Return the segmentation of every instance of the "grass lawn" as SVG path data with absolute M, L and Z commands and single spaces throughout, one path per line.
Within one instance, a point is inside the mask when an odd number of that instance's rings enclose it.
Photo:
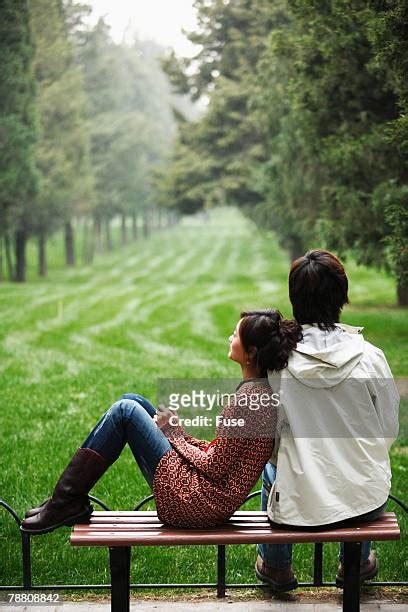
M 215 210 L 208 224 L 196 219 L 188 219 L 180 226 L 162 231 L 116 252 L 98 257 L 93 266 L 62 269 L 61 244 L 57 237 L 50 246 L 50 277 L 39 280 L 31 268 L 28 283 L 19 286 L 9 283 L 0 284 L 0 421 L 1 443 L 0 466 L 0 497 L 13 506 L 19 515 L 50 494 L 57 477 L 103 411 L 124 392 L 136 391 L 156 401 L 157 378 L 203 378 L 240 376 L 238 366 L 227 359 L 227 341 L 242 308 L 275 306 L 291 316 L 286 287 L 289 262 L 273 235 L 258 230 L 234 210 Z M 356 266 L 351 260 L 348 265 L 351 303 L 344 312 L 343 322 L 365 326 L 365 338 L 384 349 L 395 376 L 403 377 L 408 375 L 407 312 L 396 307 L 394 281 L 383 273 Z M 70 529 L 61 529 L 49 535 L 32 539 L 33 583 L 101 583 L 109 581 L 107 550 L 73 549 L 68 542 Z M 214 581 L 216 568 L 214 547 L 136 549 L 133 555 L 132 580 L 136 582 L 162 582 Z M 92 490 L 113 509 L 130 509 L 151 491 L 136 470 L 129 448 Z M 17 584 L 21 582 L 20 535 L 12 518 L 0 508 L 0 584 Z M 403 541 L 375 545 L 381 561 L 380 580 L 408 580 Z M 230 547 L 227 555 L 227 581 L 254 582 L 255 547 Z M 393 494 L 406 499 L 407 447 L 405 434 L 392 448 Z M 299 580 L 310 580 L 312 572 L 312 545 L 295 546 L 294 563 Z M 333 580 L 337 563 L 336 545 L 326 545 L 324 571 L 326 580 Z M 407 522 L 397 507 L 402 530 L 407 534 Z M 257 508 L 259 500 L 252 500 L 247 507 Z

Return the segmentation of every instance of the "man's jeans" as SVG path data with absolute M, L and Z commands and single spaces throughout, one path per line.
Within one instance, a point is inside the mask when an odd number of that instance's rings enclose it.
M 150 402 L 141 395 L 131 394 L 124 394 L 101 418 L 84 442 L 81 447 L 95 450 L 111 464 L 119 457 L 126 443 L 128 443 L 146 481 L 152 486 L 155 471 L 161 458 L 172 448 L 168 439 L 157 426 L 153 418 L 157 412 Z
M 292 559 L 292 544 L 259 544 L 257 547 L 258 552 L 268 567 L 283 569 L 291 565 Z M 266 511 L 268 497 L 272 484 L 276 478 L 276 466 L 268 462 L 265 467 L 262 476 L 261 509 Z M 382 514 L 386 505 L 385 503 L 383 506 L 359 517 L 359 520 L 373 520 Z M 361 561 L 367 561 L 371 548 L 371 542 L 363 542 L 361 549 Z M 344 546 L 341 542 L 339 557 L 340 561 L 343 562 L 344 556 Z

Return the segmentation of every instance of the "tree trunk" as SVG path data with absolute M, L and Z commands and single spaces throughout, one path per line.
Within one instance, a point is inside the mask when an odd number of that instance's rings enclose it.
M 94 234 L 92 231 L 91 222 L 89 222 L 88 235 L 89 239 L 87 244 L 86 261 L 87 264 L 92 264 L 95 254 L 95 239 Z
M 26 279 L 26 250 L 27 234 L 24 228 L 16 231 L 15 236 L 15 244 L 16 266 L 16 271 L 15 280 L 18 282 L 24 282 Z
M 305 251 L 304 245 L 302 240 L 300 237 L 296 236 L 292 236 L 289 240 L 288 249 L 289 247 L 289 253 L 291 261 L 293 261 L 298 258 L 304 255 Z
M 156 209 L 152 208 L 151 208 L 148 213 L 149 231 L 149 233 L 151 233 L 155 231 L 157 227 L 156 222 Z
M 46 235 L 45 230 L 41 229 L 38 236 L 38 270 L 39 276 L 44 277 L 47 275 L 47 269 L 46 246 Z
M 402 284 L 401 279 L 397 279 L 397 295 L 398 305 L 400 306 L 404 306 L 404 307 L 408 306 L 408 284 Z
M 113 247 L 112 237 L 111 230 L 111 220 L 106 218 L 105 223 L 105 241 L 106 247 L 108 251 L 112 251 Z
M 127 232 L 126 221 L 126 217 L 123 213 L 122 215 L 121 222 L 121 241 L 123 246 L 127 245 Z
M 146 209 L 143 214 L 143 233 L 144 237 L 148 237 L 150 232 L 149 219 L 148 211 Z
M 101 220 L 98 218 L 94 218 L 94 238 L 96 246 L 96 250 L 98 253 L 102 253 L 103 251 L 102 231 L 102 227 Z
M 135 213 L 136 212 L 132 213 L 132 234 L 133 240 L 137 240 L 138 236 L 137 218 L 137 214 Z
M 89 238 L 88 234 L 88 230 L 87 219 L 85 218 L 83 219 L 82 234 L 81 256 L 81 258 L 83 263 L 86 263 L 87 254 L 88 242 Z
M 84 217 L 83 228 L 82 255 L 82 259 L 83 263 L 88 264 L 92 263 L 94 254 L 94 246 L 93 233 L 91 230 L 88 220 Z
M 169 211 L 169 226 L 171 227 L 175 226 L 178 220 L 178 218 L 175 211 L 174 210 L 170 210 L 172 211 Z
M 66 222 L 64 227 L 65 237 L 65 262 L 67 266 L 75 266 L 75 258 L 74 237 L 74 233 L 72 223 L 71 221 Z
M 10 281 L 14 280 L 14 268 L 12 258 L 12 253 L 9 235 L 6 233 L 4 237 L 5 254 L 6 258 L 6 263 L 8 278 Z

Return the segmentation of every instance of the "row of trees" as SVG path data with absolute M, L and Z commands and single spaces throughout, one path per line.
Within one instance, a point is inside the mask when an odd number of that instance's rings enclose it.
M 408 5 L 402 0 L 334 0 L 330 3 L 319 0 L 196 0 L 198 31 L 188 35 L 191 41 L 202 46 L 194 59 L 167 57 L 164 67 L 175 89 L 196 99 L 203 95 L 209 98 L 208 111 L 199 121 L 189 123 L 179 119 L 179 134 L 170 168 L 162 175 L 160 184 L 163 201 L 184 213 L 220 203 L 237 205 L 263 226 L 274 229 L 293 258 L 312 246 L 324 244 L 344 256 L 351 251 L 359 262 L 391 269 L 396 277 L 399 304 L 408 304 L 408 172 Z
M 75 219 L 82 218 L 87 238 L 87 257 L 91 259 L 94 248 L 112 247 L 111 222 L 114 217 L 122 217 L 122 240 L 126 239 L 126 224 L 131 218 L 133 235 L 144 222 L 145 232 L 154 207 L 154 172 L 163 164 L 175 135 L 176 128 L 171 108 L 174 101 L 168 82 L 156 58 L 164 53 L 156 44 L 136 40 L 131 44 L 114 44 L 104 21 L 100 20 L 94 28 L 85 27 L 84 20 L 91 10 L 89 6 L 70 0 L 0 0 L 0 54 L 2 58 L 2 75 L 0 79 L 0 279 L 6 268 L 10 279 L 24 281 L 26 272 L 26 244 L 29 237 L 37 237 L 40 274 L 46 274 L 46 241 L 55 230 L 64 230 L 67 264 L 75 264 Z

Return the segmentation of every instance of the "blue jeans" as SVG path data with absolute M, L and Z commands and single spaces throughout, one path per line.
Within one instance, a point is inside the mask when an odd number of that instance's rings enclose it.
M 89 448 L 95 450 L 111 464 L 119 457 L 126 443 L 128 443 L 146 481 L 152 486 L 155 471 L 161 458 L 172 448 L 168 439 L 157 426 L 153 417 L 157 412 L 151 403 L 141 395 L 131 394 L 124 394 L 118 402 L 114 403 L 111 407 L 101 418 L 83 443 L 81 448 Z
M 292 559 L 292 544 L 259 544 L 257 547 L 258 552 L 268 567 L 283 569 L 291 565 Z M 265 467 L 262 476 L 261 509 L 266 511 L 268 497 L 272 484 L 276 478 L 276 466 L 268 462 Z M 382 514 L 386 505 L 385 503 L 382 507 L 360 516 L 358 520 L 373 520 Z M 363 562 L 368 559 L 371 547 L 371 542 L 363 542 L 361 548 L 361 561 Z M 339 559 L 342 563 L 344 559 L 344 546 L 342 542 L 340 545 Z M 358 518 L 351 519 L 354 521 Z

